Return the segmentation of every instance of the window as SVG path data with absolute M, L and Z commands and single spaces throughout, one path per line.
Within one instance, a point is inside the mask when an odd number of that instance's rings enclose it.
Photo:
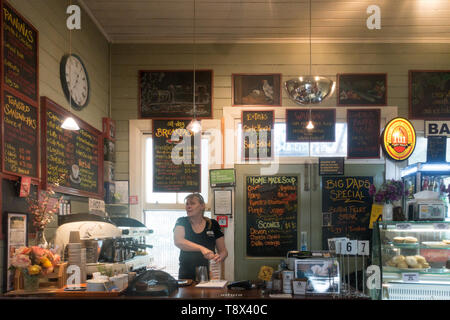
M 275 123 L 274 133 L 275 157 L 307 157 L 339 156 L 346 157 L 347 153 L 347 123 L 336 123 L 335 132 L 336 142 L 315 142 L 309 143 L 307 142 L 291 143 L 286 142 L 286 123 Z M 238 159 L 241 159 L 241 136 L 242 134 L 241 125 L 239 124 L 237 141 L 238 143 L 237 153 Z
M 146 203 L 153 204 L 184 204 L 184 198 L 190 193 L 163 193 L 159 192 L 155 193 L 153 191 L 153 166 L 152 145 L 153 139 L 150 137 L 146 137 L 145 144 L 145 199 Z M 209 158 L 208 160 L 209 150 L 208 139 L 202 137 L 201 154 L 201 193 L 206 202 L 208 199 L 208 182 L 209 172 L 208 168 Z

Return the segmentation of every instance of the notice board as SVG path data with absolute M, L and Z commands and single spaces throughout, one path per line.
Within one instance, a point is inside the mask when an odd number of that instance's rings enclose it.
M 371 231 L 369 228 L 371 208 L 373 200 L 369 193 L 370 184 L 373 184 L 373 177 L 369 176 L 356 176 L 352 177 L 322 177 L 322 212 L 331 214 L 331 225 L 322 227 L 322 245 L 324 250 L 328 247 L 327 239 L 338 237 L 347 237 L 353 240 L 371 240 Z
M 269 111 L 242 111 L 242 116 L 241 120 L 242 126 L 242 156 L 244 160 L 253 160 L 266 159 L 268 160 L 273 158 L 273 132 L 275 119 L 273 110 Z
M 51 100 L 46 97 L 41 97 L 41 126 L 42 130 L 41 134 L 42 140 L 42 177 L 44 190 L 49 185 L 54 185 L 59 182 L 59 186 L 53 186 L 56 192 L 103 199 L 103 144 L 102 133 L 85 122 L 71 114 L 66 110 Z M 81 130 L 75 131 L 65 130 L 60 127 L 65 118 L 70 115 L 74 117 Z M 60 182 L 62 175 L 64 180 Z
M 297 238 L 297 220 L 298 198 L 298 190 L 299 180 L 298 176 L 248 176 L 246 179 L 246 185 L 247 195 L 246 206 L 247 256 L 260 257 L 282 256 L 285 257 L 288 251 L 297 249 L 298 245 Z
M 157 119 L 153 119 L 153 192 L 200 192 L 201 188 L 201 138 L 200 134 L 195 134 L 186 128 L 191 120 Z
M 335 142 L 335 135 L 336 113 L 336 109 L 329 109 L 311 110 L 311 118 L 308 110 L 302 109 L 286 109 L 286 142 Z M 310 119 L 314 125 L 314 129 L 307 129 L 306 127 Z
M 380 158 L 380 147 L 379 143 L 380 137 L 380 109 L 348 109 L 347 114 L 347 158 L 351 159 L 374 158 Z

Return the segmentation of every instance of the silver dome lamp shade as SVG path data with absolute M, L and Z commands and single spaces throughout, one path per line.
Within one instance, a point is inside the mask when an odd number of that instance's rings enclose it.
M 311 43 L 311 22 L 312 18 L 311 9 L 311 0 L 309 0 L 309 7 L 310 18 L 309 23 L 309 51 L 310 55 L 309 64 L 309 75 L 301 76 L 285 81 L 284 86 L 291 100 L 300 105 L 314 104 L 318 104 L 320 103 L 333 94 L 335 87 L 334 81 L 322 76 L 317 76 L 311 75 L 312 56 Z

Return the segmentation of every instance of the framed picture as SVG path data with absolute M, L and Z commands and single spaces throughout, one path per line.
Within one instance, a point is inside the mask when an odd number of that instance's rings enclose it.
M 6 219 L 7 235 L 7 245 L 5 253 L 6 267 L 6 272 L 4 272 L 6 277 L 5 286 L 6 291 L 10 291 L 14 289 L 14 271 L 8 270 L 11 265 L 11 261 L 14 255 L 15 250 L 21 247 L 27 246 L 28 218 L 27 213 L 7 213 Z
M 232 215 L 232 207 L 233 209 L 232 200 L 232 191 L 233 190 L 230 189 L 226 190 L 214 190 L 214 214 L 217 215 Z
M 129 202 L 129 183 L 126 179 L 125 181 L 115 181 L 115 192 L 117 197 L 116 202 L 116 203 L 123 204 L 128 204 Z
M 232 96 L 233 106 L 281 106 L 281 74 L 232 74 Z
M 353 73 L 337 74 L 337 106 L 387 106 L 387 73 L 371 73 L 365 74 Z
M 193 70 L 145 71 L 140 70 L 139 73 L 139 118 L 193 118 L 194 114 L 193 95 L 193 87 L 194 79 Z M 196 104 L 195 116 L 200 119 L 213 117 L 212 111 L 213 101 L 213 70 L 195 70 L 195 106 Z
M 426 70 L 409 70 L 409 119 L 418 119 L 433 120 L 437 119 L 442 120 L 450 120 L 450 101 L 448 98 L 448 92 L 450 92 L 450 70 L 438 70 L 434 71 Z

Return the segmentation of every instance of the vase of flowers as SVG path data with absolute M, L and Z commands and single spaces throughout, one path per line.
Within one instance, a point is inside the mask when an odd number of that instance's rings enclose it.
M 382 213 L 383 221 L 393 221 L 393 215 L 394 203 L 397 206 L 401 206 L 402 197 L 408 195 L 408 190 L 405 190 L 405 187 L 402 181 L 391 179 L 393 180 L 388 180 L 381 185 L 377 192 L 375 185 L 371 185 L 369 189 L 369 195 L 374 197 L 374 201 L 377 203 L 383 204 L 383 211 Z
M 36 244 L 44 248 L 48 248 L 48 244 L 45 235 L 45 227 L 54 219 L 54 215 L 58 212 L 62 196 L 58 198 L 55 192 L 50 185 L 46 190 L 38 190 L 38 194 L 27 198 L 28 209 L 32 216 L 33 224 L 36 230 Z M 58 186 L 60 182 L 64 179 L 64 176 L 62 175 L 55 185 Z
M 16 249 L 11 260 L 11 265 L 10 269 L 19 270 L 23 276 L 24 282 L 24 290 L 37 290 L 39 287 L 39 279 L 41 275 L 45 275 L 53 272 L 54 268 L 60 261 L 60 256 L 56 254 L 51 250 L 44 249 L 38 246 L 33 246 L 31 247 L 21 247 Z

